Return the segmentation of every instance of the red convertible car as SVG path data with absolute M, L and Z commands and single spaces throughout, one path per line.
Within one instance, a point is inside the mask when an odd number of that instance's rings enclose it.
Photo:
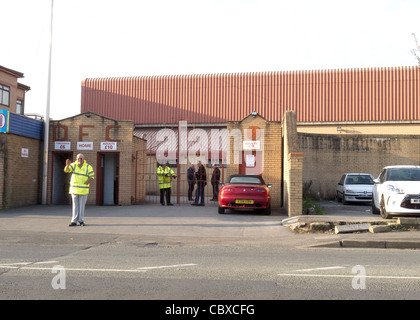
M 230 176 L 228 182 L 222 185 L 219 192 L 218 199 L 219 205 L 218 210 L 219 214 L 223 214 L 226 209 L 252 209 L 257 210 L 264 214 L 271 215 L 271 200 L 269 188 L 271 187 L 271 184 L 266 185 L 262 177 L 258 175 L 249 175 L 239 174 Z

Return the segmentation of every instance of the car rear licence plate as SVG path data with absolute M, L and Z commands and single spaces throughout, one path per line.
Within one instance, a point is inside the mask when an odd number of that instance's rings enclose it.
M 252 200 L 236 200 L 235 203 L 238 204 L 252 204 L 255 202 Z
M 414 204 L 420 204 L 420 199 L 411 199 L 411 203 Z

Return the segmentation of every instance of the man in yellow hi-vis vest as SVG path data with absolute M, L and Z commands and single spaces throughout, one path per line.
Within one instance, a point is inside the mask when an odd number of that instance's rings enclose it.
M 169 206 L 173 205 L 171 202 L 171 182 L 172 178 L 176 179 L 176 176 L 173 170 L 165 163 L 163 164 L 158 166 L 157 170 L 157 174 L 159 183 L 160 193 L 160 201 L 161 205 L 165 205 L 165 192 L 166 194 L 166 202 Z
M 68 226 L 76 226 L 78 221 L 81 226 L 85 226 L 84 219 L 84 213 L 88 195 L 89 193 L 89 186 L 90 182 L 94 180 L 94 172 L 92 166 L 86 162 L 83 154 L 78 154 L 75 162 L 71 163 L 70 159 L 66 159 L 66 165 L 63 171 L 67 173 L 72 173 L 70 184 L 69 194 L 71 194 L 73 206 L 72 207 L 72 218 L 71 222 Z

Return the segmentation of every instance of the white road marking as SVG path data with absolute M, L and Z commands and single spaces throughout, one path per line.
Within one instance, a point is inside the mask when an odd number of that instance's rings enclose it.
M 58 261 L 42 261 L 34 263 L 36 265 L 42 264 L 46 264 L 59 263 Z
M 8 269 L 6 268 L 13 269 L 19 269 L 20 267 L 19 266 L 5 265 L 0 265 L 0 268 L 4 268 Z
M 147 270 L 159 269 L 168 268 L 185 267 L 194 266 L 198 264 L 179 264 L 177 265 L 156 266 L 150 267 L 144 267 L 133 269 L 118 269 L 96 268 L 73 268 L 63 267 L 67 271 L 76 271 L 97 272 L 134 272 L 141 273 L 147 272 Z M 23 263 L 0 264 L 0 268 L 7 269 L 31 270 L 48 270 L 52 271 L 53 268 L 49 267 L 26 266 L 29 264 L 32 264 L 32 262 L 26 262 Z M 35 263 L 37 264 L 58 263 L 58 261 L 46 261 L 42 262 Z
M 341 278 L 353 278 L 355 277 L 354 273 L 353 275 L 342 275 L 322 274 L 290 274 L 284 273 L 286 274 L 278 274 L 278 276 L 299 277 L 320 277 Z M 420 276 L 368 276 L 356 275 L 361 278 L 384 279 L 403 279 L 420 280 Z
M 83 271 L 104 272 L 146 272 L 145 270 L 129 269 L 115 269 L 95 268 L 69 268 L 65 267 L 64 269 L 67 271 Z M 10 265 L 0 265 L 0 268 L 26 270 L 48 270 L 52 271 L 54 269 L 50 267 L 30 267 L 26 266 L 22 267 Z
M 127 269 L 111 269 L 91 268 L 69 268 L 65 267 L 63 268 L 67 271 L 81 271 L 100 272 L 146 272 L 145 270 Z M 19 269 L 30 270 L 51 270 L 54 268 L 40 267 L 23 267 Z
M 346 267 L 340 266 L 332 266 L 330 267 L 322 267 L 318 268 L 306 269 L 294 270 L 297 272 L 308 272 L 322 270 L 327 270 L 342 269 Z
M 12 263 L 0 264 L 3 266 L 12 266 L 27 265 L 32 264 L 32 262 L 21 262 L 17 263 Z
M 148 270 L 157 269 L 168 268 L 185 267 L 191 266 L 195 266 L 198 264 L 179 264 L 177 265 L 173 265 L 159 266 L 147 267 L 137 268 L 137 270 Z

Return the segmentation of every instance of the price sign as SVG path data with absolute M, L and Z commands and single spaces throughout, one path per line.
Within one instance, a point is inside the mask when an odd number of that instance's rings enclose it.
M 101 150 L 109 151 L 113 151 L 117 150 L 117 142 L 101 142 Z
M 260 141 L 258 140 L 256 141 L 243 141 L 243 150 L 259 150 L 260 148 Z
M 71 142 L 69 141 L 55 141 L 55 150 L 70 150 L 71 148 Z

